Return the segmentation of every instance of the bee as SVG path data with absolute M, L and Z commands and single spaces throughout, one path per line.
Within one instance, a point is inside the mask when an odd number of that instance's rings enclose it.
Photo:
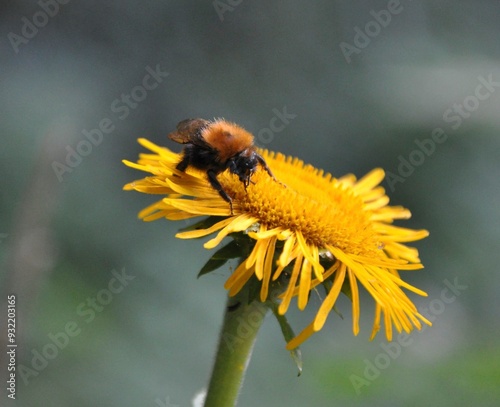
M 257 153 L 253 144 L 253 135 L 238 125 L 221 119 L 211 121 L 198 118 L 184 120 L 178 123 L 176 130 L 167 136 L 172 140 L 181 144 L 185 144 L 181 160 L 175 168 L 183 172 L 190 166 L 205 171 L 211 185 L 230 206 L 231 216 L 233 212 L 232 199 L 223 188 L 217 178 L 218 174 L 228 169 L 232 173 L 238 176 L 246 189 L 251 182 L 251 178 L 259 164 L 275 180 L 274 176 L 261 155 Z

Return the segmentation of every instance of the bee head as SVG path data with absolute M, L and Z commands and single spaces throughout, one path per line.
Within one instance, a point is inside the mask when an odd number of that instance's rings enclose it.
M 240 181 L 243 183 L 245 188 L 250 184 L 252 175 L 255 171 L 258 165 L 259 161 L 257 155 L 253 149 L 249 148 L 244 150 L 233 158 L 229 166 L 231 172 L 238 176 Z

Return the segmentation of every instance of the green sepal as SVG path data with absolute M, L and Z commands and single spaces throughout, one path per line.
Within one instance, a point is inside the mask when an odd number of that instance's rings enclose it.
M 197 276 L 197 278 L 199 278 L 204 275 L 209 273 L 223 266 L 228 260 L 226 259 L 214 259 L 214 257 L 212 257 L 212 258 L 208 260 L 199 272 Z
M 185 232 L 195 230 L 203 229 L 207 229 L 214 225 L 218 222 L 222 220 L 221 217 L 215 216 L 210 216 L 208 217 L 203 219 L 191 225 L 189 225 L 183 228 L 179 229 L 179 232 Z
M 351 301 L 351 303 L 353 299 L 352 296 L 352 292 L 350 284 L 349 279 L 346 278 L 343 283 L 342 287 L 341 288 L 341 292 L 348 297 Z
M 256 301 L 261 302 L 260 295 L 260 293 L 262 285 L 261 283 L 254 274 L 251 277 L 246 284 L 246 289 L 248 296 L 248 302 L 249 304 L 254 301 Z
M 207 261 L 198 274 L 198 278 L 221 267 L 230 259 L 235 258 L 240 256 L 237 252 L 239 248 L 237 242 L 233 240 L 214 253 L 208 261 Z
M 284 338 L 287 343 L 289 342 L 296 336 L 292 328 L 286 319 L 285 315 L 280 315 L 278 311 L 278 304 L 272 301 L 268 301 L 270 307 L 279 324 Z M 302 356 L 300 348 L 296 347 L 290 351 L 290 355 L 295 363 L 298 370 L 298 376 L 300 376 L 302 372 L 303 368 Z
M 198 278 L 223 266 L 229 259 L 239 258 L 246 259 L 251 252 L 252 249 L 255 242 L 246 235 L 242 233 L 230 234 L 233 240 L 215 252 L 203 267 L 198 274 Z

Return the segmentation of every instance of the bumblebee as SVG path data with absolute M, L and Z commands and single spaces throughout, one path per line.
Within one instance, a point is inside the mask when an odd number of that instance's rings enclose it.
M 221 119 L 210 121 L 198 118 L 184 120 L 178 123 L 176 130 L 168 135 L 171 140 L 185 145 L 181 161 L 175 167 L 183 173 L 189 166 L 205 171 L 211 185 L 230 206 L 231 214 L 233 214 L 232 199 L 223 188 L 217 178 L 218 174 L 228 169 L 232 173 L 238 176 L 246 189 L 250 184 L 252 175 L 259 165 L 275 180 L 274 176 L 261 155 L 257 153 L 253 144 L 254 136 L 238 125 Z

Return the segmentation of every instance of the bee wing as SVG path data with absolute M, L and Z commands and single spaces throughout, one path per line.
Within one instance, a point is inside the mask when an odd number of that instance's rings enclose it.
M 176 131 L 169 134 L 168 135 L 169 138 L 174 141 L 178 143 L 183 144 L 190 143 L 191 141 L 188 134 L 186 134 L 180 133 Z
M 174 141 L 181 144 L 185 144 L 190 143 L 204 147 L 206 147 L 206 143 L 204 141 L 201 137 L 201 130 L 205 127 L 210 123 L 208 120 L 201 119 L 187 119 L 182 121 L 178 123 L 176 130 L 168 135 L 169 138 Z

